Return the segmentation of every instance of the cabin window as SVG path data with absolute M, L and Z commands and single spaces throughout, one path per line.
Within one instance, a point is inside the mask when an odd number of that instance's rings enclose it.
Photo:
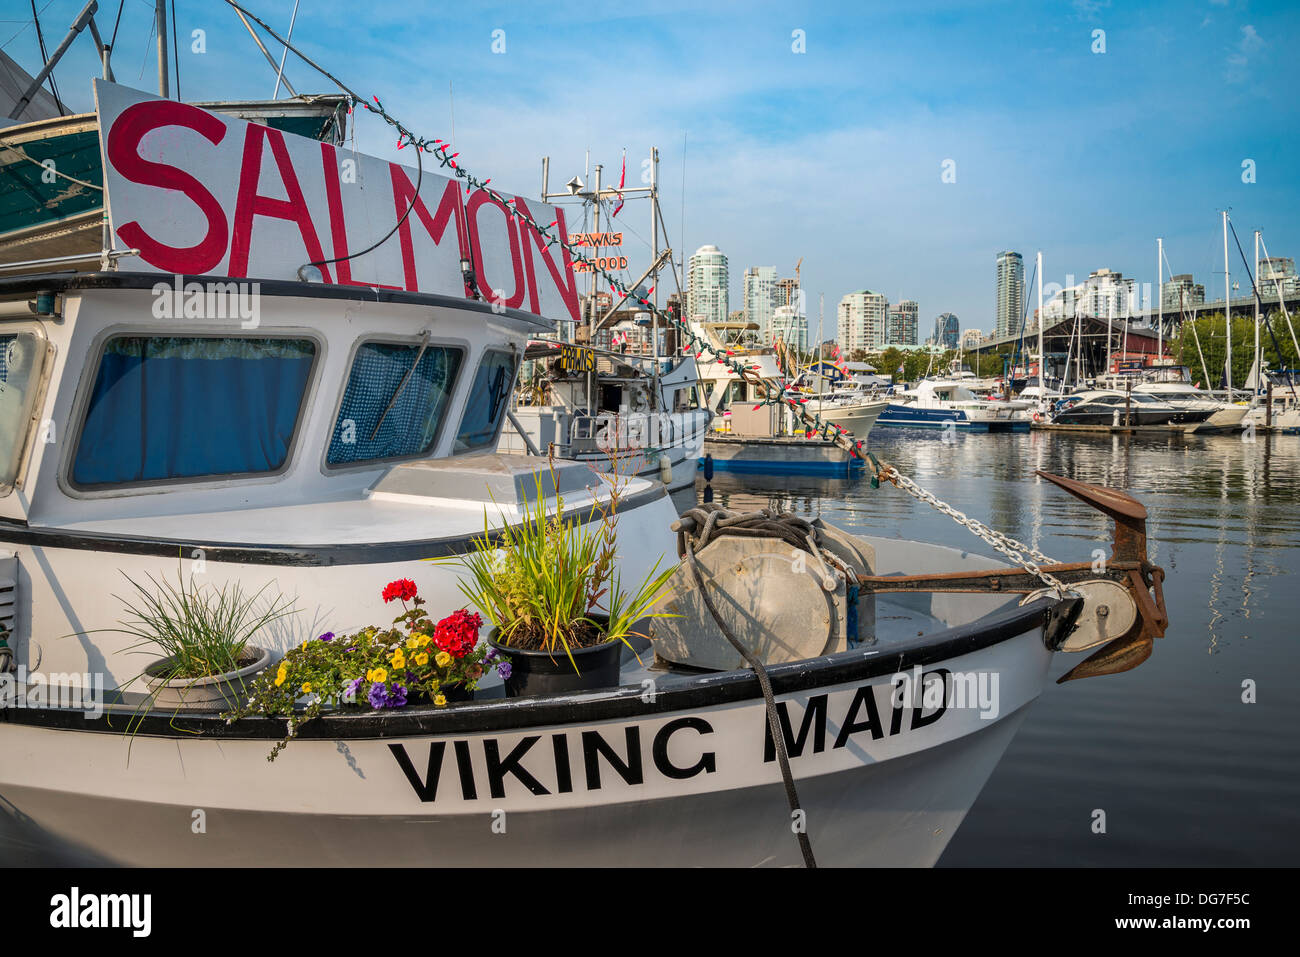
M 454 389 L 463 352 L 456 348 L 427 344 L 406 344 L 364 342 L 356 353 L 330 443 L 326 462 L 332 466 L 426 454 L 433 448 L 450 397 Z
M 110 339 L 104 346 L 76 450 L 70 478 L 75 486 L 89 487 L 276 472 L 286 464 L 316 354 L 316 344 L 309 339 L 179 336 L 123 336 Z
M 515 355 L 502 351 L 486 351 L 480 361 L 455 441 L 454 451 L 460 452 L 490 444 L 495 440 L 501 420 L 508 407 L 516 368 Z
M 42 375 L 46 351 L 44 339 L 31 332 L 0 334 L 0 490 L 8 490 L 14 485 L 32 423 L 31 417 Z

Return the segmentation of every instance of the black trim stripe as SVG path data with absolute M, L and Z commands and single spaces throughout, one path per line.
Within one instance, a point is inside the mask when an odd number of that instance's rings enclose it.
M 82 550 L 175 558 L 180 553 L 188 555 L 191 550 L 203 549 L 205 561 L 221 563 L 267 565 L 290 567 L 311 566 L 358 565 L 402 562 L 459 555 L 469 552 L 473 538 L 482 537 L 482 533 L 419 540 L 331 545 L 254 545 L 239 543 L 151 538 L 33 526 L 19 520 L 0 518 L 0 543 L 38 548 Z M 668 494 L 666 487 L 655 482 L 650 488 L 627 496 L 620 504 L 620 512 L 658 500 Z M 588 507 L 572 507 L 564 516 L 565 521 L 584 525 L 599 519 Z M 492 531 L 488 538 L 499 542 L 500 531 Z
M 657 691 L 653 701 L 643 700 L 644 689 L 639 685 L 569 696 L 481 700 L 439 708 L 415 706 L 393 711 L 352 711 L 326 715 L 300 726 L 298 738 L 351 740 L 496 732 L 527 728 L 636 718 L 761 699 L 758 680 L 747 668 L 692 677 L 672 676 Z M 1044 626 L 1057 600 L 1044 597 L 973 622 L 883 648 L 868 647 L 768 668 L 775 694 L 786 694 L 879 677 L 948 660 L 1009 640 Z M 140 717 L 137 735 L 190 739 L 196 733 L 219 739 L 281 739 L 286 732 L 283 719 L 249 718 L 228 725 L 217 714 L 187 715 L 156 714 Z M 0 722 L 73 731 L 124 733 L 134 713 L 127 707 L 91 720 L 80 711 L 64 709 L 12 708 L 0 711 Z

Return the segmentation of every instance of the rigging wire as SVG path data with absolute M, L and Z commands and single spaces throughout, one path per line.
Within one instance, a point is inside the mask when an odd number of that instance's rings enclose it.
M 176 19 L 175 0 L 171 0 L 171 12 L 172 42 L 175 70 L 176 100 L 181 102 L 181 83 L 179 61 L 179 49 L 177 39 L 177 28 Z
M 49 59 L 40 23 L 35 0 L 31 0 L 32 16 L 43 64 L 48 63 Z M 53 69 L 51 69 L 48 78 L 50 89 L 60 114 L 63 115 L 67 112 L 64 107 L 58 90 Z
M 117 34 L 125 4 L 125 0 L 120 0 L 119 9 L 115 19 L 114 27 L 112 33 L 109 45 L 110 51 L 115 44 Z
M 1240 241 L 1230 217 L 1228 217 L 1228 223 L 1241 258 L 1251 283 L 1251 288 L 1258 303 L 1263 303 L 1255 282 L 1255 278 L 1245 256 Z M 1270 338 L 1280 361 L 1283 354 L 1270 320 L 1267 311 L 1261 309 L 1265 326 L 1269 333 Z M 1294 398 L 1296 395 L 1294 376 L 1288 371 L 1288 384 Z M 1255 391 L 1258 395 L 1259 377 L 1263 370 L 1256 368 L 1256 376 Z M 1230 315 L 1230 307 L 1226 312 Z

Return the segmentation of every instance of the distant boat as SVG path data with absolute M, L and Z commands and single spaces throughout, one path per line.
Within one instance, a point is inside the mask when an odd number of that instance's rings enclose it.
M 1069 397 L 1061 402 L 1051 416 L 1052 423 L 1058 425 L 1194 425 L 1205 421 L 1216 411 L 1211 408 L 1191 408 L 1164 401 L 1151 395 L 1138 392 L 1126 393 L 1113 390 L 1093 390 Z
M 875 424 L 882 427 L 911 428 L 956 428 L 963 431 L 1000 432 L 1028 431 L 1031 422 L 1023 410 L 1008 402 L 980 399 L 969 389 L 955 382 L 924 380 L 913 390 L 906 390 L 882 412 Z

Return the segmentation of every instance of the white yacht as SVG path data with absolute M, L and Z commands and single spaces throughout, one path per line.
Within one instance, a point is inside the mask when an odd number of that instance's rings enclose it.
M 915 389 L 899 391 L 877 420 L 878 426 L 900 428 L 955 428 L 963 431 L 1006 432 L 1029 431 L 1030 419 L 1024 410 L 1028 403 L 1021 404 L 978 398 L 970 389 L 954 382 L 939 380 L 922 380 Z

